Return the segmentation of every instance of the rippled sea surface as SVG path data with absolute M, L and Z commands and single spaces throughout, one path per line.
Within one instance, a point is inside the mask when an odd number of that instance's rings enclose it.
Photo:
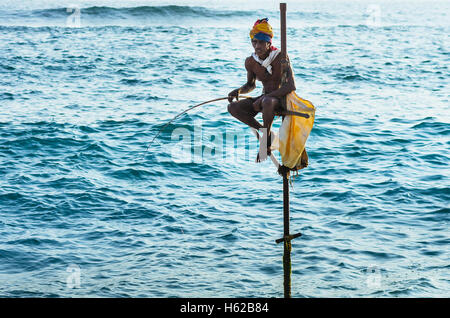
M 257 144 L 249 129 L 228 114 L 225 100 L 194 109 L 167 126 L 146 153 L 148 145 L 160 128 L 177 113 L 200 102 L 224 96 L 246 82 L 244 59 L 253 52 L 247 35 L 256 18 L 268 17 L 275 30 L 274 45 L 280 46 L 278 2 L 265 1 L 240 3 L 135 1 L 75 1 L 80 11 L 70 9 L 74 1 L 24 1 L 17 4 L 1 1 L 0 10 L 0 297 L 283 297 L 282 247 L 274 242 L 282 236 L 282 181 L 271 162 L 255 163 Z M 306 144 L 311 164 L 295 178 L 291 192 L 291 231 L 303 233 L 292 245 L 292 297 L 450 297 L 450 241 L 449 228 L 450 174 L 449 165 L 450 135 L 449 82 L 450 42 L 449 1 L 288 2 L 288 50 L 296 77 L 297 93 L 317 106 L 315 125 Z M 281 119 L 275 119 L 274 128 L 279 127 Z M 259 83 L 253 97 L 262 91 Z

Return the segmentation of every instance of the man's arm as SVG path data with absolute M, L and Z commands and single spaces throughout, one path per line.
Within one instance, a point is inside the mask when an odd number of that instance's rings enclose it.
M 228 101 L 231 103 L 235 97 L 237 100 L 239 94 L 244 94 L 250 92 L 255 89 L 256 85 L 255 83 L 256 79 L 256 76 L 251 69 L 250 64 L 251 63 L 248 57 L 245 62 L 245 66 L 247 71 L 247 81 L 244 85 L 239 88 L 234 90 L 228 94 Z

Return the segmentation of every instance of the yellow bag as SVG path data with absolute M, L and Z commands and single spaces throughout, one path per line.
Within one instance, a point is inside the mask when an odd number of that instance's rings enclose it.
M 279 129 L 278 149 L 281 155 L 283 165 L 292 169 L 302 169 L 308 165 L 308 157 L 306 153 L 305 146 L 306 141 L 312 129 L 315 116 L 315 107 L 310 101 L 303 99 L 296 95 L 295 91 L 293 91 L 286 96 L 286 107 L 288 111 L 294 111 L 308 114 L 311 117 L 307 118 L 298 116 L 286 115 Z

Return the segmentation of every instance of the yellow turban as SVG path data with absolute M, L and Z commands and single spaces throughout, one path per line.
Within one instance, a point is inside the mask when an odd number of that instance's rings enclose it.
M 262 18 L 264 19 L 257 20 L 254 25 L 251 31 L 250 32 L 250 37 L 251 39 L 255 38 L 257 39 L 266 41 L 271 43 L 272 42 L 273 34 L 272 28 L 268 22 L 268 18 Z

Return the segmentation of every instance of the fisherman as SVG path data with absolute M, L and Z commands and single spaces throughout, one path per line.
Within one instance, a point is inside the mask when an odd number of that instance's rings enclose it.
M 282 110 L 281 103 L 281 97 L 285 96 L 291 92 L 296 90 L 292 69 L 289 64 L 286 75 L 287 81 L 281 85 L 281 57 L 280 50 L 276 48 L 272 45 L 273 32 L 267 17 L 256 21 L 250 33 L 251 42 L 255 52 L 245 60 L 245 67 L 247 71 L 247 82 L 241 87 L 232 91 L 228 95 L 228 110 L 231 115 L 249 126 L 262 131 L 263 135 L 261 140 L 267 140 L 267 154 L 264 150 L 261 155 L 259 151 L 256 162 L 260 162 L 266 159 L 271 154 L 270 149 L 272 138 L 270 131 L 275 115 Z M 255 79 L 262 81 L 263 89 L 263 93 L 260 97 L 239 100 L 239 95 L 250 92 L 256 88 Z M 263 125 L 254 118 L 260 112 L 262 113 Z

